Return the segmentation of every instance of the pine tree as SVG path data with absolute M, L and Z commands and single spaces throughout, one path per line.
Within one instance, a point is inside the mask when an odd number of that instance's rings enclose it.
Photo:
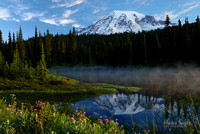
M 10 69 L 11 73 L 10 75 L 10 79 L 15 79 L 21 77 L 22 74 L 20 73 L 22 70 L 22 63 L 20 57 L 19 50 L 18 49 L 18 45 L 16 45 L 16 49 L 15 49 L 13 57 L 13 61 L 10 65 Z
M 46 67 L 45 55 L 43 45 L 42 43 L 41 49 L 42 55 L 41 53 L 41 58 L 38 64 L 37 63 L 36 74 L 38 79 L 42 81 L 46 79 L 48 71 Z
M 52 45 L 51 47 L 52 36 L 49 32 L 49 30 L 47 30 L 47 33 L 45 37 L 45 47 L 44 45 L 45 49 L 45 54 L 47 65 L 48 66 L 49 66 L 53 63 L 51 63 L 51 59 Z
M 88 61 L 89 65 L 92 65 L 93 64 L 92 59 L 91 52 L 91 48 L 89 46 L 88 53 Z
M 178 21 L 178 27 L 181 28 L 182 26 L 180 18 Z
M 17 40 L 17 47 L 19 52 L 19 56 L 23 64 L 24 62 L 25 64 L 26 59 L 26 55 L 25 46 L 23 39 L 21 25 L 20 28 L 19 34 Z
M 2 53 L 2 55 L 4 55 L 4 51 L 3 42 L 2 31 L 0 29 L 0 50 Z
M 0 77 L 3 77 L 3 72 L 4 62 L 4 58 L 0 50 Z
M 35 27 L 35 34 L 33 46 L 32 45 L 33 51 L 33 57 L 32 61 L 33 67 L 36 67 L 38 62 L 39 62 L 41 53 L 40 52 L 41 48 L 39 46 L 38 40 L 38 36 L 37 27 Z
M 167 27 L 169 27 L 170 21 L 170 17 L 167 15 L 166 14 L 166 18 L 165 25 Z
M 11 34 L 9 31 L 8 40 L 8 53 L 7 51 L 8 55 L 8 62 L 11 63 L 12 61 L 14 50 L 13 42 L 12 39 Z

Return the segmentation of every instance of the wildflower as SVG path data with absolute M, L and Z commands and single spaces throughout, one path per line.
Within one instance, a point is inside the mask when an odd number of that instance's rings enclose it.
M 79 116 L 82 117 L 82 115 Z
M 28 108 L 26 108 L 26 115 L 28 112 Z
M 103 121 L 107 122 L 110 120 L 106 119 Z
M 150 132 L 150 130 L 147 131 Z
M 38 110 L 41 112 L 43 110 Z
M 47 102 L 47 106 L 49 103 L 50 102 Z
M 43 109 L 45 107 L 40 107 Z
M 80 115 L 80 113 L 77 113 L 77 115 Z
M 83 112 L 83 114 L 86 114 L 86 112 Z
M 78 107 L 75 108 L 78 109 Z
M 31 110 L 33 107 L 34 106 L 31 106 Z
M 103 122 L 101 121 L 97 122 L 100 124 L 103 124 Z
M 82 113 L 82 111 L 79 112 Z
M 120 125 L 118 124 L 120 123 L 116 122 L 117 125 Z
M 79 119 L 79 121 L 82 121 L 82 119 Z
M 16 101 L 13 102 L 16 103 Z
M 74 122 L 76 121 L 72 116 L 71 120 Z
M 11 97 L 17 96 L 14 94 L 10 94 Z
M 34 111 L 37 111 L 37 109 L 34 109 Z
M 45 105 L 45 103 L 41 103 L 44 105 Z
M 74 117 L 74 113 L 72 113 L 73 118 Z

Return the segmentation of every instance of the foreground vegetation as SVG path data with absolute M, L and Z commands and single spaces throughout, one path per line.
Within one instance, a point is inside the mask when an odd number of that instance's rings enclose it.
M 11 94 L 9 98 L 5 99 L 0 99 L 0 133 L 2 134 L 6 133 L 7 134 L 24 133 L 53 134 L 57 133 L 58 134 L 75 134 L 73 133 L 82 134 L 129 134 L 129 133 L 138 134 L 174 133 L 178 132 L 179 133 L 191 134 L 194 133 L 199 133 L 199 125 L 195 126 L 188 125 L 181 129 L 176 130 L 176 129 L 165 128 L 161 125 L 157 126 L 154 121 L 147 126 L 145 130 L 141 130 L 139 126 L 132 124 L 132 126 L 125 124 L 124 126 L 113 120 L 96 118 L 89 116 L 87 116 L 86 112 L 83 107 L 76 107 L 72 109 L 68 108 L 64 110 L 58 105 L 53 105 L 48 102 L 37 101 L 33 104 L 21 103 L 19 104 L 14 94 Z M 154 108 L 152 105 L 152 111 Z M 194 119 L 195 121 L 199 119 Z M 152 114 L 154 115 L 154 111 Z
M 52 105 L 48 102 L 44 103 L 38 100 L 35 104 L 36 105 L 26 106 L 26 105 L 22 103 L 20 108 L 17 107 L 17 103 L 15 100 L 15 95 L 13 94 L 10 96 L 12 97 L 10 103 L 3 99 L 0 99 L 0 133 L 4 134 L 5 133 L 13 134 L 14 133 L 37 133 L 44 134 L 48 133 L 53 134 L 57 133 L 60 134 L 65 133 L 72 134 L 77 133 L 100 134 L 116 134 L 114 133 L 124 134 L 125 132 L 122 125 L 121 127 L 118 122 L 111 120 L 106 119 L 104 120 L 99 119 L 93 120 L 89 117 L 86 116 L 86 112 L 81 108 L 76 107 L 74 111 L 63 112 L 59 112 L 55 107 L 55 105 Z M 150 130 L 146 131 L 143 132 L 147 134 L 151 131 Z

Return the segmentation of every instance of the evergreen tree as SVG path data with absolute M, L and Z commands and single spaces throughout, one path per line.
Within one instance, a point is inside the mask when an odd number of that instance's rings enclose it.
M 10 65 L 10 73 L 11 71 L 10 75 L 10 79 L 16 79 L 20 78 L 22 74 L 20 73 L 22 70 L 22 63 L 20 57 L 19 50 L 18 49 L 18 45 L 16 45 L 16 49 L 15 49 L 13 57 L 13 61 Z
M 4 55 L 4 51 L 3 42 L 2 31 L 0 29 L 0 50 L 2 53 L 2 55 Z
M 38 36 L 37 27 L 35 27 L 35 34 L 33 46 L 32 45 L 33 51 L 33 57 L 32 61 L 33 67 L 36 67 L 37 66 L 37 62 L 39 62 L 41 53 L 40 52 L 41 48 L 39 46 L 38 40 Z
M 166 14 L 165 26 L 168 27 L 170 23 L 170 17 L 167 15 Z
M 23 39 L 21 25 L 20 28 L 19 34 L 17 40 L 17 47 L 19 52 L 19 56 L 23 64 L 24 62 L 25 64 L 26 59 L 26 55 L 25 46 Z
M 47 30 L 47 33 L 45 37 L 45 47 L 44 45 L 45 50 L 45 54 L 47 65 L 48 66 L 52 65 L 51 64 L 51 60 L 52 46 L 51 47 L 52 36 L 49 32 L 49 30 Z
M 41 53 L 41 58 L 38 64 L 37 63 L 36 74 L 38 79 L 42 81 L 46 79 L 48 70 L 47 70 L 46 66 L 45 55 L 43 45 L 42 43 L 41 49 L 42 55 Z
M 181 28 L 182 26 L 180 18 L 178 21 L 178 27 Z
M 0 50 L 0 77 L 3 77 L 3 72 L 4 62 L 4 58 Z
M 8 49 L 7 53 L 8 57 L 8 62 L 11 63 L 12 61 L 14 50 L 13 42 L 12 39 L 11 34 L 9 31 L 8 40 Z
M 89 46 L 88 53 L 88 61 L 89 65 L 92 65 L 93 64 L 92 59 L 91 52 L 91 48 Z

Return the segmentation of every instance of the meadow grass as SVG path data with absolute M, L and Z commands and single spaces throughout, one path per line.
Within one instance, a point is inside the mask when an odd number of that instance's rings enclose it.
M 11 92 L 15 93 L 18 92 L 34 92 L 57 93 L 90 93 L 98 95 L 108 94 L 112 94 L 118 92 L 122 92 L 129 93 L 138 91 L 141 88 L 133 87 L 126 87 L 115 85 L 103 83 L 82 83 L 76 80 L 60 76 L 56 76 L 50 75 L 48 78 L 41 82 L 42 81 L 32 80 L 11 80 L 0 78 L 0 93 Z

